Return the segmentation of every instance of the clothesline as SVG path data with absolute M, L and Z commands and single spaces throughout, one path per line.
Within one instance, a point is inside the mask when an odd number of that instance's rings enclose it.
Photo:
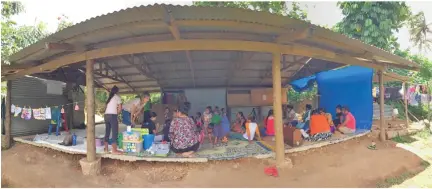
M 75 102 L 69 103 L 57 105 L 51 106 L 44 106 L 44 108 L 49 108 L 62 107 L 70 105 L 77 105 L 79 103 L 86 102 L 84 101 L 77 101 Z M 28 105 L 26 105 L 22 106 L 14 104 L 12 104 L 16 107 L 32 107 Z

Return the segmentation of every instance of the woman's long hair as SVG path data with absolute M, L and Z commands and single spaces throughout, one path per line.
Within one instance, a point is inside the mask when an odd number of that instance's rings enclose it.
M 107 105 L 116 93 L 117 94 L 119 90 L 117 86 L 115 85 L 114 85 L 111 90 L 108 98 L 106 102 Z
M 268 111 L 268 114 L 265 120 L 265 124 L 267 124 L 267 121 L 270 116 L 273 116 L 273 110 L 272 109 Z

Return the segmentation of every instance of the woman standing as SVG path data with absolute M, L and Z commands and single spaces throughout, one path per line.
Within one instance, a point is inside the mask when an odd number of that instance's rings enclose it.
M 186 157 L 192 157 L 194 153 L 198 150 L 200 144 L 199 141 L 199 135 L 196 131 L 196 126 L 192 118 L 188 117 L 189 106 L 181 105 L 179 109 L 175 111 L 176 116 L 172 121 L 169 130 L 169 137 L 171 141 L 171 150 L 177 154 Z
M 115 154 L 119 154 L 119 152 L 117 148 L 118 128 L 118 115 L 121 111 L 122 109 L 121 102 L 122 104 L 121 99 L 117 94 L 119 90 L 117 86 L 114 86 L 111 90 L 108 99 L 106 103 L 106 108 L 104 117 L 105 125 L 106 125 L 104 141 L 104 151 L 108 153 L 108 143 L 111 131 L 112 131 L 112 137 L 113 141 L 112 146 L 112 153 Z

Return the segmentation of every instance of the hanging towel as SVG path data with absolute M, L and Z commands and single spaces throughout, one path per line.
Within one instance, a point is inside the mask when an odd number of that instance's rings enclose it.
M 47 107 L 45 109 L 45 119 L 51 119 L 51 108 Z
M 14 117 L 18 117 L 22 110 L 23 109 L 19 107 L 15 107 L 14 116 Z
M 31 107 L 27 109 L 27 112 L 24 118 L 26 120 L 31 120 L 32 116 L 32 111 Z

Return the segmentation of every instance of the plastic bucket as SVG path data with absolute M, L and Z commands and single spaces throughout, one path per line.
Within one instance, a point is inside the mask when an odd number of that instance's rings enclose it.
M 96 147 L 100 147 L 103 146 L 103 140 L 98 138 L 95 139 Z
M 152 145 L 154 141 L 154 135 L 152 134 L 147 134 L 149 135 L 145 135 L 143 136 L 144 142 L 144 146 L 143 146 L 145 150 L 149 149 Z

